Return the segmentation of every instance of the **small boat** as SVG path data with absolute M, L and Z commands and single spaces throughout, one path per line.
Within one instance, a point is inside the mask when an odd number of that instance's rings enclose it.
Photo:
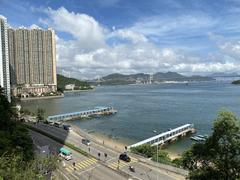
M 154 133 L 157 133 L 157 130 L 153 130 Z
M 205 136 L 203 135 L 197 135 L 197 137 L 201 138 L 205 138 Z
M 206 134 L 205 135 L 204 133 L 204 137 L 207 138 L 210 136 Z
M 197 135 L 197 137 L 205 139 L 209 138 L 208 137 L 208 135 L 204 134 L 206 135 Z
M 193 136 L 189 139 L 199 142 L 207 140 L 205 139 L 207 138 L 203 138 L 198 136 Z

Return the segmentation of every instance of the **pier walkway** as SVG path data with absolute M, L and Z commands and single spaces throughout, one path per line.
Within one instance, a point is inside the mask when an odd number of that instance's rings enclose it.
M 188 133 L 190 132 L 191 133 L 195 132 L 194 125 L 192 124 L 186 124 L 182 126 L 181 126 L 163 133 L 160 134 L 144 140 L 129 146 L 128 146 L 129 148 L 134 147 L 141 146 L 139 145 L 149 144 L 153 146 L 156 145 L 162 145 L 166 142 L 172 141 L 177 139 L 179 137 L 184 136 Z
M 56 115 L 50 116 L 48 116 L 47 120 L 50 121 L 64 121 L 71 120 L 77 118 L 92 117 L 90 116 L 106 115 L 115 114 L 117 111 L 112 107 L 96 107 L 95 109 L 83 111 L 69 113 Z

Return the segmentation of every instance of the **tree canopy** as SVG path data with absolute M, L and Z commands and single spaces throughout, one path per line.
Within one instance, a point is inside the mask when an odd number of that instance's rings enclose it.
M 40 108 L 38 108 L 36 114 L 37 114 L 37 118 L 38 122 L 44 122 L 44 118 L 45 110 Z
M 221 111 L 218 116 L 214 123 L 212 135 L 203 143 L 197 143 L 192 146 L 191 149 L 184 153 L 182 160 L 182 166 L 190 170 L 189 177 L 191 179 L 220 179 L 229 180 L 240 179 L 240 122 L 236 115 L 230 112 L 226 111 Z
M 88 82 L 79 80 L 74 78 L 69 78 L 59 74 L 57 74 L 57 82 L 58 90 L 63 92 L 65 88 L 65 85 L 70 84 L 75 84 L 76 87 L 77 85 L 78 89 L 90 89 L 91 89 L 91 88 Z
M 0 180 L 2 179 L 6 180 L 11 179 L 19 180 L 26 179 L 39 179 L 44 176 L 42 170 L 52 170 L 56 168 L 56 157 L 44 158 L 37 157 L 37 158 L 34 157 L 33 144 L 32 140 L 30 136 L 26 127 L 21 122 L 17 121 L 17 117 L 14 109 L 10 103 L 7 100 L 3 93 L 3 91 L 0 87 L 0 137 Z
M 33 145 L 32 140 L 28 133 L 27 129 L 20 123 L 16 121 L 17 118 L 13 108 L 12 108 L 10 103 L 7 100 L 3 93 L 3 91 L 0 87 L 0 124 L 1 122 L 0 130 L 0 134 L 1 138 L 0 139 L 0 157 L 3 153 L 6 154 L 10 154 L 14 153 L 17 154 L 21 154 L 23 157 L 23 159 L 29 160 L 33 158 Z
M 11 180 L 11 179 L 18 180 L 24 180 L 47 179 L 45 175 L 53 170 L 57 168 L 58 165 L 57 160 L 58 160 L 56 156 L 44 157 L 39 156 L 29 161 L 23 161 L 21 156 L 13 154 L 9 155 L 5 155 L 0 157 L 0 180 L 2 176 L 4 178 L 2 179 Z
M 178 164 L 171 160 L 168 153 L 165 151 L 156 146 L 152 146 L 149 144 L 143 144 L 145 145 L 136 146 L 138 147 L 133 147 L 131 148 L 131 152 L 144 156 L 148 158 L 150 158 L 154 161 L 161 163 L 168 164 L 175 166 L 178 166 Z
M 140 146 L 134 147 L 131 148 L 131 152 L 142 155 L 148 158 L 155 156 L 153 155 L 156 154 L 157 150 L 157 148 L 153 147 L 152 146 L 148 144 L 145 144 Z

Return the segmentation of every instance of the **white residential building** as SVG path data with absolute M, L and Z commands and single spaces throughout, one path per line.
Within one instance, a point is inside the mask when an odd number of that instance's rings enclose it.
M 75 86 L 75 84 L 69 84 L 65 85 L 65 90 L 74 90 Z
M 3 16 L 0 15 L 0 86 L 4 89 L 4 93 L 5 93 L 7 97 L 9 102 L 11 101 L 10 81 L 9 61 L 8 43 L 7 23 L 7 19 Z

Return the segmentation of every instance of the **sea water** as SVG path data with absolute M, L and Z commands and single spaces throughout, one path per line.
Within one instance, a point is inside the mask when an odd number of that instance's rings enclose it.
M 210 134 L 212 130 L 213 124 L 218 112 L 223 108 L 230 110 L 240 116 L 240 86 L 234 85 L 228 82 L 211 81 L 213 82 L 181 83 L 166 84 L 132 85 L 104 86 L 96 87 L 94 91 L 83 92 L 76 96 L 68 96 L 58 99 L 38 100 L 21 102 L 23 107 L 35 112 L 37 108 L 44 108 L 46 111 L 46 115 L 51 115 L 92 109 L 97 106 L 112 106 L 119 111 L 117 114 L 113 115 L 84 120 L 74 120 L 72 123 L 87 131 L 96 132 L 117 140 L 122 140 L 129 144 L 145 139 L 166 131 L 170 128 L 174 128 L 187 123 L 193 123 L 199 135 L 200 134 Z M 186 137 L 168 146 L 168 150 L 177 153 L 181 153 L 189 147 L 192 142 L 189 137 Z

